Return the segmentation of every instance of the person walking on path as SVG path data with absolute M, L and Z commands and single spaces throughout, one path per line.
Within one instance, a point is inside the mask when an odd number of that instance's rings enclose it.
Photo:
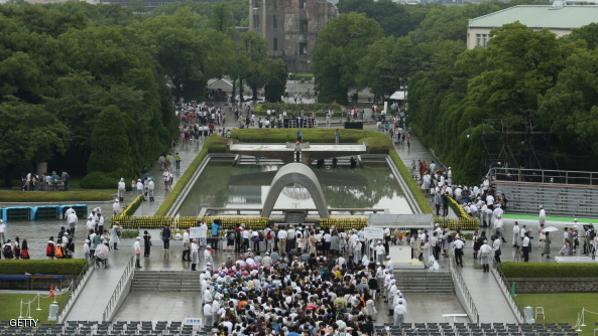
M 136 261 L 136 268 L 140 269 L 141 268 L 142 268 L 140 264 L 141 252 L 141 245 L 140 240 L 141 242 L 141 237 L 137 237 L 133 247 L 134 252 Z
M 124 178 L 121 177 L 117 187 L 118 193 L 118 200 L 119 202 L 123 202 L 124 200 L 124 195 L 126 190 L 126 186 Z
M 175 168 L 177 173 L 180 172 L 181 164 L 181 157 L 179 153 L 177 151 L 174 158 L 175 162 Z
M 494 252 L 494 260 L 497 265 L 501 263 L 501 246 L 502 242 L 500 237 L 496 236 L 494 236 L 492 248 Z
M 490 257 L 492 252 L 492 248 L 489 245 L 487 240 L 484 240 L 482 245 L 480 248 L 479 254 L 480 264 L 482 265 L 483 271 L 484 272 L 489 272 Z
M 114 250 L 118 250 L 117 246 L 120 241 L 120 234 L 121 232 L 120 227 L 118 222 L 115 222 L 111 229 L 110 238 L 110 244 L 113 248 Z
M 542 252 L 541 256 L 544 257 L 545 255 L 548 260 L 550 257 L 551 241 L 550 237 L 549 232 L 545 232 L 544 235 L 544 243 Z
M 192 238 L 191 243 L 190 253 L 191 261 L 191 270 L 195 272 L 199 259 L 199 245 L 198 245 L 196 240 Z
M 150 202 L 154 202 L 154 199 L 155 183 L 152 177 L 149 178 L 148 187 L 148 192 L 149 200 Z
M 183 242 L 183 246 L 182 261 L 186 262 L 190 261 L 190 236 L 189 231 L 188 229 L 184 231 L 182 240 Z
M 465 244 L 458 234 L 455 236 L 455 240 L 453 243 L 454 251 L 456 262 L 457 265 L 463 267 L 463 259 L 462 259 L 464 252 L 463 254 L 463 249 Z
M 539 224 L 541 228 L 543 228 L 545 224 L 546 218 L 546 212 L 542 205 L 540 205 L 539 208 Z
M 75 228 L 78 221 L 78 218 L 75 212 L 75 211 L 68 213 L 66 220 L 67 218 L 67 223 L 71 233 L 74 235 L 75 231 Z
M 529 260 L 529 256 L 531 248 L 531 241 L 529 237 L 529 233 L 527 232 L 526 232 L 522 240 L 522 248 L 523 260 L 524 262 L 528 262 Z
M 400 327 L 404 322 L 404 317 L 407 311 L 402 299 L 398 299 L 396 304 L 394 308 L 393 317 L 394 326 L 398 326 Z
M 165 225 L 163 228 L 162 233 L 162 238 L 163 242 L 164 252 L 167 253 L 169 252 L 169 245 L 171 237 L 171 231 L 169 226 Z
M 4 244 L 4 243 L 6 239 L 6 235 L 5 237 L 6 231 L 6 225 L 2 219 L 0 219 L 0 244 Z
M 151 236 L 146 229 L 144 232 L 143 238 L 144 242 L 144 257 L 150 257 L 151 247 L 152 243 L 151 242 Z

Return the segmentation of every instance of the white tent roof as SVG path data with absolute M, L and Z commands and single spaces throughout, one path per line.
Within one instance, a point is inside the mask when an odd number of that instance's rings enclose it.
M 208 80 L 208 86 L 207 84 L 208 89 L 213 90 L 217 90 L 219 89 L 223 91 L 231 91 L 233 86 L 231 82 L 229 80 L 225 79 L 212 79 Z
M 405 100 L 406 96 L 407 96 L 407 92 L 406 91 L 398 90 L 400 91 L 396 91 L 388 98 L 391 100 Z

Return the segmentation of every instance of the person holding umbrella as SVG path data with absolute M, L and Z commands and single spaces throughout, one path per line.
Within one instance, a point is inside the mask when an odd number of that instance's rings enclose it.
M 551 242 L 549 233 L 558 231 L 557 227 L 551 226 L 550 226 L 543 229 L 542 232 L 544 236 L 543 243 L 544 241 L 543 249 L 541 254 L 542 258 L 545 254 L 547 258 L 550 258 L 550 251 L 551 245 L 550 247 Z M 567 228 L 565 228 L 566 232 Z

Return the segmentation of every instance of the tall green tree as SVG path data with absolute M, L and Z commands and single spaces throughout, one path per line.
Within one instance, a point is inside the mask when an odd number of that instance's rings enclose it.
M 10 186 L 12 177 L 16 174 L 21 174 L 32 171 L 36 171 L 35 165 L 40 162 L 44 162 L 50 159 L 55 155 L 64 153 L 68 147 L 69 135 L 68 129 L 55 116 L 44 109 L 42 105 L 31 104 L 17 100 L 0 103 L 0 152 L 0 170 L 6 186 Z
M 343 14 L 332 20 L 320 31 L 312 56 L 312 69 L 315 75 L 319 101 L 324 102 L 336 101 L 342 103 L 347 103 L 347 94 L 349 89 L 358 87 L 356 70 L 366 48 L 377 40 L 383 37 L 383 31 L 378 23 L 364 14 L 349 13 Z
M 96 119 L 91 136 L 91 147 L 92 151 L 88 163 L 88 171 L 94 171 L 119 175 L 129 176 L 135 173 L 132 169 L 132 158 L 127 131 L 125 116 L 117 106 L 111 105 L 101 111 Z

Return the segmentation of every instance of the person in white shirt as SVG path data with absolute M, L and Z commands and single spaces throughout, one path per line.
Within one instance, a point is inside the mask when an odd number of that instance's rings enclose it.
M 155 183 L 152 178 L 149 178 L 148 187 L 148 189 L 149 201 L 152 202 L 154 201 L 154 197 Z
M 512 246 L 514 247 L 519 246 L 520 238 L 520 227 L 518 222 L 516 220 L 513 227 L 513 231 Z
M 546 216 L 546 212 L 542 205 L 540 205 L 539 208 L 539 224 L 541 228 L 543 228 L 545 224 Z
M 529 260 L 529 255 L 531 248 L 531 243 L 528 232 L 523 236 L 522 243 L 522 250 L 524 262 L 528 262 Z
M 133 246 L 136 262 L 136 268 L 142 268 L 140 264 L 140 260 L 141 252 L 142 251 L 140 242 L 141 238 L 142 237 L 137 237 L 135 242 Z
M 121 177 L 120 181 L 118 183 L 118 189 L 117 187 L 118 192 L 118 196 L 117 196 L 119 201 L 122 202 L 124 201 L 124 196 L 126 189 L 126 185 L 124 180 L 125 179 Z
M 393 317 L 394 325 L 395 326 L 401 326 L 404 321 L 404 317 L 407 311 L 402 299 L 399 299 L 394 307 Z
M 489 272 L 489 268 L 490 258 L 492 251 L 492 249 L 488 243 L 485 239 L 480 249 L 479 254 L 480 264 L 481 264 L 483 268 L 483 272 Z
M 203 309 L 204 325 L 204 326 L 211 327 L 213 326 L 213 315 L 214 313 L 212 309 L 212 306 L 209 300 L 204 305 Z
M 488 194 L 486 198 L 486 203 L 489 208 L 492 208 L 494 204 L 494 197 L 490 194 Z
M 136 191 L 137 195 L 143 195 L 144 187 L 143 182 L 142 184 L 141 179 L 138 179 L 136 185 Z
M 112 206 L 113 210 L 113 215 L 115 216 L 119 214 L 121 210 L 121 206 L 119 200 L 120 199 L 115 199 Z
M 385 255 L 385 250 L 386 250 L 382 242 L 378 242 L 377 246 L 375 247 L 376 259 L 377 264 L 378 264 L 382 265 L 384 261 Z
M 458 234 L 457 234 L 453 243 L 455 258 L 456 264 L 459 266 L 463 267 L 463 259 L 462 259 L 464 252 L 463 254 L 463 249 L 465 245 L 464 241 L 462 240 Z
M 286 253 L 286 242 L 288 233 L 287 231 L 283 229 L 279 229 L 278 232 L 277 236 L 278 240 L 278 250 L 281 255 L 287 254 Z
M 500 237 L 495 237 L 492 248 L 493 248 L 494 254 L 494 259 L 496 264 L 500 264 L 501 262 L 500 255 L 501 257 L 501 245 L 502 243 Z
M 296 248 L 295 244 L 296 236 L 296 232 L 293 226 L 289 226 L 287 233 L 286 243 L 287 247 L 286 248 L 290 251 L 294 250 Z

